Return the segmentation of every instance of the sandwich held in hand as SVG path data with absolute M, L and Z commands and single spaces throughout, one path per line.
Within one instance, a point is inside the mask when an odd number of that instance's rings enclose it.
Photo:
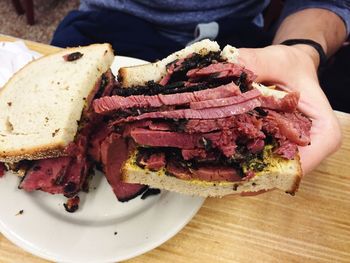
M 0 161 L 9 169 L 23 176 L 18 188 L 28 191 L 39 190 L 53 194 L 62 194 L 72 199 L 66 205 L 68 211 L 76 210 L 78 201 L 77 195 L 81 190 L 86 190 L 94 168 L 102 170 L 119 201 L 127 201 L 144 192 L 148 187 L 168 190 L 186 194 L 204 196 L 222 196 L 235 193 L 256 192 L 277 188 L 292 194 L 297 190 L 302 174 L 297 147 L 310 145 L 310 120 L 297 110 L 299 94 L 266 87 L 253 82 L 256 77 L 249 69 L 236 63 L 238 50 L 228 45 L 221 51 L 216 42 L 204 40 L 177 52 L 160 61 L 139 66 L 120 68 L 117 82 L 110 70 L 114 57 L 110 44 L 101 44 L 63 50 L 32 62 L 14 75 L 0 92 Z
M 263 86 L 254 82 L 256 75 L 242 65 L 237 64 L 238 50 L 228 45 L 221 51 L 216 42 L 204 40 L 175 53 L 162 60 L 155 63 L 120 69 L 118 77 L 119 83 L 111 92 L 111 96 L 102 97 L 93 101 L 94 111 L 104 117 L 105 126 L 102 131 L 109 136 L 109 145 L 114 144 L 119 150 L 114 155 L 115 169 L 105 173 L 113 173 L 113 177 L 128 183 L 139 183 L 153 187 L 186 194 L 205 196 L 222 196 L 230 194 L 268 190 L 276 188 L 292 194 L 297 190 L 302 174 L 298 152 L 298 146 L 307 146 L 310 142 L 311 121 L 296 109 L 300 94 L 293 92 L 287 92 Z M 95 159 L 103 162 L 106 145 L 102 144 L 100 153 L 96 152 Z

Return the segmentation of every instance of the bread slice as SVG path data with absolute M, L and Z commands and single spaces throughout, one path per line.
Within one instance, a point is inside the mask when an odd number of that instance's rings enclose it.
M 264 190 L 270 190 L 275 188 L 293 194 L 297 191 L 302 176 L 302 172 L 298 154 L 294 160 L 288 160 L 274 156 L 267 157 L 266 160 L 267 165 L 264 170 L 256 173 L 254 177 L 238 182 L 216 181 L 211 182 L 196 179 L 190 180 L 185 180 L 179 179 L 173 176 L 167 175 L 164 169 L 155 172 L 148 169 L 139 167 L 136 163 L 136 154 L 133 154 L 124 165 L 122 169 L 122 174 L 124 182 L 131 183 L 139 183 L 147 185 L 153 188 L 157 188 L 189 195 L 207 197 L 222 197 L 231 194 L 238 194 L 246 192 L 256 192 Z
M 205 39 L 174 53 L 163 59 L 157 62 L 153 63 L 148 63 L 143 65 L 127 67 L 123 67 L 119 69 L 118 75 L 118 79 L 122 87 L 130 87 L 140 85 L 145 85 L 147 81 L 151 81 L 152 80 L 156 82 L 160 81 L 162 77 L 166 75 L 166 65 L 172 62 L 177 59 L 184 58 L 193 53 L 197 53 L 202 55 L 206 55 L 211 51 L 215 52 L 220 51 L 220 47 L 216 42 Z
M 113 50 L 109 44 L 97 44 L 89 46 L 67 49 L 41 58 L 28 64 L 12 77 L 0 92 L 0 162 L 15 162 L 25 159 L 31 160 L 61 156 L 65 147 L 74 140 L 85 102 L 101 75 L 109 69 L 114 59 Z M 66 61 L 62 56 L 79 51 L 84 56 L 73 61 Z

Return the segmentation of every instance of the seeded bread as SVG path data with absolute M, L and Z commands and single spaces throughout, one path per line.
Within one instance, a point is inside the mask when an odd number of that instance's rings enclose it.
M 91 46 L 66 49 L 54 54 L 43 57 L 28 64 L 14 75 L 0 91 L 0 162 L 15 162 L 25 159 L 40 159 L 61 156 L 65 147 L 74 140 L 85 102 L 100 76 L 110 68 L 114 58 L 113 50 L 109 44 L 96 44 Z M 66 61 L 62 56 L 79 51 L 84 56 L 73 61 Z

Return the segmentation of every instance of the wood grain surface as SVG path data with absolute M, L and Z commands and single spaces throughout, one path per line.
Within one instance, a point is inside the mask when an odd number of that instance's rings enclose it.
M 159 247 L 145 254 L 127 261 L 131 263 L 143 262 L 350 262 L 350 114 L 336 112 L 343 131 L 343 142 L 340 150 L 332 156 L 325 160 L 316 170 L 304 177 L 298 193 L 294 196 L 274 191 L 253 197 L 241 197 L 231 196 L 220 199 L 208 198 L 201 209 L 188 225 L 174 237 Z M 15 263 L 19 262 L 34 263 L 48 262 L 24 251 L 13 244 L 0 234 L 0 263 Z M 57 48 L 31 42 L 26 42 L 30 48 L 42 53 L 53 53 Z M 12 39 L 0 35 L 0 41 Z

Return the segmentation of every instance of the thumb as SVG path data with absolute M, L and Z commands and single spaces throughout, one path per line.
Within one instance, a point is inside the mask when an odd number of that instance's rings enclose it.
M 248 69 L 254 72 L 257 76 L 256 82 L 260 82 L 267 81 L 271 81 L 271 74 L 268 74 L 269 70 L 268 67 L 268 60 L 265 53 L 262 48 L 256 49 L 244 48 L 240 48 L 239 50 L 238 63 Z

